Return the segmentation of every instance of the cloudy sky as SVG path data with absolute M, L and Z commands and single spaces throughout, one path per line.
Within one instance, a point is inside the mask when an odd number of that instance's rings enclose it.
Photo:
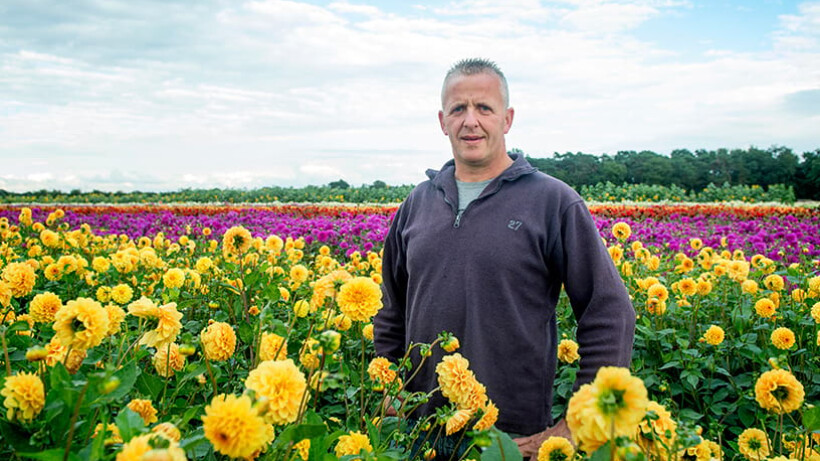
M 181 188 L 324 184 L 341 178 L 356 186 L 379 179 L 392 184 L 418 184 L 425 168 L 438 167 L 450 157 L 449 143 L 438 127 L 439 91 L 444 72 L 459 58 L 477 56 L 495 60 L 508 77 L 516 116 L 506 144 L 538 157 L 572 150 L 598 154 L 647 149 L 667 155 L 674 148 L 700 149 L 787 146 L 799 152 L 820 148 L 820 1 L 728 0 L 472 0 L 429 2 L 400 1 L 166 0 L 3 0 L 0 4 L 0 190 L 23 191 L 39 189 L 176 190 Z

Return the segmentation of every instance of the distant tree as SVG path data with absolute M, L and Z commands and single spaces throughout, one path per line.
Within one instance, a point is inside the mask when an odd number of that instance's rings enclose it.
M 328 187 L 332 188 L 341 189 L 348 189 L 350 186 L 347 182 L 342 179 L 339 179 L 339 180 L 328 183 Z
M 372 183 L 371 187 L 377 189 L 383 189 L 387 187 L 387 185 L 384 181 L 378 180 L 377 180 Z
M 795 174 L 796 194 L 798 198 L 816 200 L 820 200 L 820 149 L 816 149 L 815 151 L 803 153 L 803 161 L 800 165 Z

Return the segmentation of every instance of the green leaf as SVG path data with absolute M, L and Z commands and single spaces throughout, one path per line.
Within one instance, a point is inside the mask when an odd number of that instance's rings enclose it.
M 596 450 L 590 457 L 590 461 L 610 461 L 611 457 L 611 447 L 612 441 L 608 441 L 603 445 Z
M 137 378 L 136 383 L 136 388 L 142 393 L 149 396 L 151 400 L 156 400 L 163 388 L 164 382 L 157 377 L 142 372 Z
M 128 442 L 133 437 L 142 433 L 145 429 L 145 425 L 141 416 L 129 408 L 126 407 L 119 413 L 115 419 L 120 435 L 124 442 Z
M 816 406 L 803 411 L 803 424 L 808 432 L 812 432 L 820 430 L 820 406 Z
M 200 428 L 193 433 L 189 436 L 179 442 L 179 446 L 184 450 L 188 451 L 201 444 L 208 442 L 204 435 L 204 431 Z
M 187 409 L 183 415 L 180 421 L 181 424 L 186 425 L 192 419 L 193 419 L 202 411 L 203 405 L 197 405 Z
M 14 332 L 21 331 L 29 331 L 30 327 L 27 321 L 22 320 L 14 323 L 5 331 L 7 335 Z
M 199 428 L 193 432 L 186 438 L 180 441 L 180 447 L 184 449 L 187 452 L 192 452 L 192 459 L 201 459 L 210 453 L 212 459 L 213 457 L 212 446 L 204 436 L 204 432 L 202 428 Z
M 3 419 L 0 419 L 0 433 L 4 442 L 11 444 L 15 451 L 20 452 L 37 450 L 37 447 L 31 445 L 29 441 L 31 436 L 29 433 L 22 430 L 18 427 L 9 423 Z
M 65 448 L 58 448 L 36 453 L 18 453 L 19 456 L 24 458 L 41 460 L 46 461 L 63 461 L 65 452 Z M 81 458 L 77 454 L 69 452 L 68 460 L 75 461 L 81 461 Z
M 516 443 L 505 433 L 496 429 L 491 429 L 490 434 L 493 441 L 491 445 L 481 454 L 481 461 L 523 461 L 523 457 L 520 452 Z
M 276 442 L 284 444 L 290 441 L 299 442 L 305 439 L 312 439 L 320 436 L 326 433 L 328 428 L 323 424 L 301 424 L 299 425 L 289 427 L 276 437 Z
M 120 379 L 120 385 L 112 392 L 104 396 L 103 401 L 109 402 L 121 399 L 130 392 L 136 382 L 137 378 L 141 373 L 135 362 L 131 361 L 126 364 L 112 375 Z
M 246 344 L 250 344 L 253 340 L 254 334 L 253 328 L 250 324 L 242 322 L 239 326 L 238 335 L 242 342 Z

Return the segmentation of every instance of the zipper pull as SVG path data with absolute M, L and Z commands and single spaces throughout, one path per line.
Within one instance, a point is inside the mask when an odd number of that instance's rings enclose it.
M 462 212 L 458 212 L 453 226 L 455 228 L 459 228 L 460 226 L 460 222 L 462 214 Z

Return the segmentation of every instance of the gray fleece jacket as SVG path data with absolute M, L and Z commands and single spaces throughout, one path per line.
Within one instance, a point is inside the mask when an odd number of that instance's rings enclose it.
M 514 163 L 490 183 L 456 220 L 458 200 L 452 159 L 439 172 L 428 170 L 429 180 L 418 185 L 398 209 L 384 245 L 383 266 L 384 307 L 374 319 L 376 353 L 398 362 L 411 342 L 432 342 L 442 330 L 455 334 L 461 342 L 460 353 L 470 361 L 470 367 L 500 411 L 497 427 L 507 432 L 530 434 L 544 430 L 552 422 L 550 414 L 557 360 L 556 306 L 562 285 L 567 292 L 578 324 L 576 335 L 581 361 L 574 388 L 591 381 L 600 366 L 630 366 L 636 316 L 626 289 L 603 244 L 591 216 L 581 198 L 566 184 L 536 170 L 520 155 L 512 155 Z M 438 386 L 434 367 L 444 354 L 439 347 L 407 388 L 411 391 L 430 391 Z M 429 403 L 420 409 L 421 415 L 432 413 L 447 401 L 437 391 Z

